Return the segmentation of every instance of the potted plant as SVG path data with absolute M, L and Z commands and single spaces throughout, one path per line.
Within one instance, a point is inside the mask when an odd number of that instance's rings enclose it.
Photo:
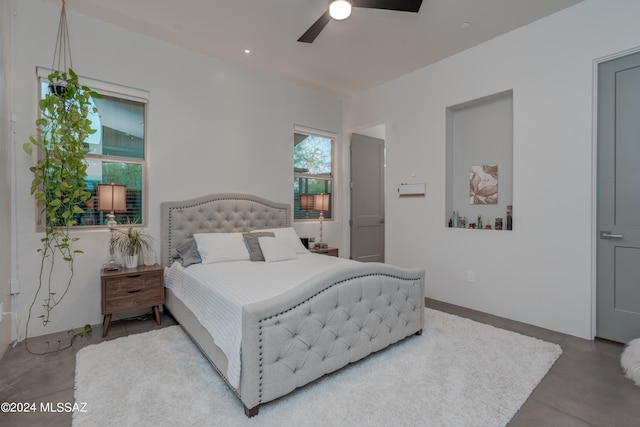
M 131 224 L 125 229 L 115 229 L 116 233 L 112 242 L 114 252 L 119 253 L 123 258 L 126 268 L 133 268 L 137 266 L 140 253 L 152 250 L 153 238 L 147 232 L 140 228 L 135 227 L 135 224 Z
M 69 290 L 74 274 L 74 257 L 82 252 L 74 247 L 79 238 L 71 236 L 71 231 L 84 211 L 84 207 L 91 196 L 85 185 L 87 163 L 84 158 L 88 151 L 87 137 L 97 131 L 91 127 L 89 114 L 98 112 L 91 98 L 100 96 L 85 86 L 81 86 L 77 75 L 72 69 L 64 0 L 63 2 L 51 73 L 48 75 L 49 91 L 39 102 L 40 116 L 36 119 L 37 137 L 31 136 L 23 148 L 28 155 L 36 154 L 37 162 L 29 168 L 33 176 L 30 191 L 40 212 L 39 222 L 45 234 L 41 239 L 38 285 L 29 309 L 25 329 L 25 348 L 31 353 L 36 353 L 29 348 L 29 325 L 36 303 L 39 299 L 44 313 L 37 316 L 45 326 L 50 322 L 51 311 L 60 303 Z M 66 281 L 53 278 L 60 271 L 55 267 L 58 262 L 66 263 L 68 269 Z M 44 354 L 72 346 L 75 337 L 84 333 L 72 333 L 70 344 L 64 348 L 58 341 L 58 348 L 37 354 Z M 85 325 L 85 332 L 91 331 L 90 325 Z
M 40 211 L 41 217 L 38 223 L 43 226 L 45 236 L 41 238 L 39 284 L 30 307 L 25 332 L 28 339 L 29 322 L 36 302 L 41 298 L 44 313 L 38 316 L 45 326 L 50 322 L 50 313 L 61 301 L 68 291 L 73 280 L 75 256 L 82 252 L 73 246 L 79 238 L 71 236 L 71 231 L 84 211 L 83 207 L 92 195 L 86 188 L 85 180 L 87 164 L 84 157 L 88 151 L 87 137 L 95 132 L 88 117 L 90 112 L 97 112 L 90 99 L 98 94 L 79 84 L 77 75 L 70 68 L 67 72 L 55 71 L 48 76 L 50 84 L 65 85 L 66 90 L 48 93 L 40 101 L 41 116 L 36 120 L 39 137 L 30 137 L 30 142 L 23 144 L 23 150 L 30 155 L 37 153 L 38 157 L 36 165 L 30 167 L 33 177 L 30 190 Z M 57 282 L 52 276 L 56 259 L 66 263 L 68 267 L 68 277 L 61 290 L 56 291 L 53 284 Z M 30 351 L 27 340 L 27 350 Z

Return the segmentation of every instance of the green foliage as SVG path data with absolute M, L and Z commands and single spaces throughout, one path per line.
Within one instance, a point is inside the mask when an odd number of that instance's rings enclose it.
M 83 330 L 84 331 L 79 332 L 69 331 L 67 332 L 73 334 L 72 341 L 76 336 L 83 337 L 85 336 L 85 334 L 89 334 L 93 332 L 92 327 L 91 325 L 87 324 L 85 324 Z
M 332 171 L 332 143 L 331 139 L 309 135 L 294 146 L 294 171 L 310 175 L 330 175 Z
M 124 163 L 103 163 L 102 174 L 102 182 L 108 183 L 115 182 L 126 186 L 129 191 L 134 189 L 141 190 L 142 188 L 142 167 L 140 164 Z
M 328 138 L 312 135 L 305 135 L 296 133 L 294 137 L 294 149 L 293 153 L 294 165 L 294 198 L 298 198 L 300 194 L 313 194 L 332 193 L 332 140 Z M 302 213 L 296 212 L 296 219 L 313 217 L 317 217 L 317 213 L 311 213 L 307 211 Z
M 68 291 L 72 281 L 75 256 L 83 252 L 73 248 L 78 239 L 70 236 L 71 229 L 76 224 L 78 215 L 84 213 L 83 206 L 91 196 L 85 186 L 87 163 L 84 158 L 88 151 L 87 137 L 96 131 L 91 128 L 91 121 L 87 118 L 90 111 L 97 112 L 90 98 L 100 96 L 85 86 L 80 86 L 75 72 L 71 68 L 67 72 L 55 71 L 48 76 L 51 91 L 39 103 L 41 115 L 36 121 L 39 138 L 30 137 L 30 142 L 23 144 L 23 150 L 31 156 L 34 152 L 33 147 L 37 148 L 38 159 L 36 165 L 29 168 L 33 175 L 30 191 L 34 198 L 44 220 L 45 235 L 41 240 L 42 246 L 38 250 L 41 255 L 39 285 L 30 308 L 26 326 L 27 332 L 32 309 L 42 291 L 44 314 L 38 316 L 45 326 L 50 322 L 50 311 L 59 304 Z M 56 258 L 60 258 L 68 264 L 69 274 L 64 291 L 59 295 L 52 290 L 52 276 Z
M 140 228 L 136 228 L 132 223 L 125 230 L 117 229 L 113 229 L 116 233 L 112 242 L 114 251 L 125 256 L 132 256 L 140 253 L 144 250 L 150 250 L 152 247 L 153 237 Z

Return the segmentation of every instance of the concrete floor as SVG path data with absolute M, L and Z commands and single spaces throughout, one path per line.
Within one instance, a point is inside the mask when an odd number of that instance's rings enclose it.
M 589 341 L 433 300 L 427 300 L 427 306 L 441 311 L 466 317 L 480 322 L 559 344 L 563 350 L 562 355 L 508 425 L 512 427 L 551 426 L 597 426 L 636 427 L 640 425 L 640 388 L 624 377 L 618 361 L 624 346 L 606 341 Z M 161 327 L 156 325 L 152 315 L 139 318 L 112 322 L 108 337 L 101 338 L 102 326 L 96 325 L 91 335 L 76 339 L 72 348 L 44 356 L 32 355 L 26 352 L 23 343 L 7 350 L 0 364 L 0 402 L 35 403 L 38 411 L 32 413 L 10 414 L 0 412 L 0 426 L 45 426 L 50 427 L 71 425 L 71 413 L 39 412 L 40 403 L 74 402 L 75 356 L 78 350 L 88 345 L 175 324 L 171 315 L 164 314 Z M 63 333 L 31 339 L 30 348 L 36 348 L 46 341 L 55 342 L 60 338 L 65 339 L 67 334 Z

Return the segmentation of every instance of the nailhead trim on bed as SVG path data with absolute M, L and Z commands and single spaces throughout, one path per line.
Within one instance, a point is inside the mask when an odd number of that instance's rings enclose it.
M 292 308 L 266 318 L 259 321 L 259 381 L 258 398 L 260 403 L 272 400 L 274 396 L 283 395 L 327 373 L 332 372 L 421 330 L 422 288 L 421 278 L 407 278 L 378 274 L 366 274 L 334 284 Z M 360 296 L 354 301 L 340 301 L 342 288 L 346 288 L 358 280 L 362 281 Z M 333 310 L 314 309 L 313 304 L 317 296 L 328 292 L 335 293 Z M 339 316 L 356 325 L 350 330 L 333 330 L 333 322 L 338 326 L 343 324 Z M 269 340 L 269 349 L 278 349 L 276 354 L 265 354 L 263 344 L 264 340 Z M 289 384 L 270 380 L 273 378 L 293 378 Z M 383 281 L 395 281 L 396 287 L 383 285 Z M 286 364 L 297 360 L 303 360 L 302 366 Z M 295 375 L 282 375 L 282 369 L 287 369 Z M 347 351 L 335 350 L 336 345 L 342 345 Z M 264 391 L 264 384 L 270 384 L 272 389 Z M 363 300 L 376 306 L 366 305 Z M 326 302 L 327 298 L 319 299 Z

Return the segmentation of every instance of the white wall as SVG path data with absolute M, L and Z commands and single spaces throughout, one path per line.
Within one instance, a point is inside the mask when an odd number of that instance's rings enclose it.
M 427 296 L 586 338 L 592 337 L 592 272 L 593 141 L 592 136 L 594 60 L 640 45 L 639 2 L 635 0 L 587 0 L 577 5 L 440 62 L 356 96 L 344 103 L 344 128 L 349 129 L 376 122 L 386 122 L 387 172 L 387 261 L 399 265 L 424 267 L 426 271 Z M 513 181 L 514 231 L 501 233 L 445 228 L 445 107 L 513 89 L 514 126 Z M 398 184 L 409 179 L 413 171 L 416 175 L 414 182 L 427 182 L 427 199 L 398 199 L 394 192 Z M 477 284 L 466 284 L 467 270 L 475 270 Z
M 159 204 L 164 201 L 185 199 L 213 192 L 250 192 L 281 202 L 291 202 L 293 175 L 292 153 L 294 124 L 340 133 L 342 127 L 341 104 L 339 100 L 254 72 L 248 69 L 210 58 L 68 11 L 74 70 L 82 76 L 149 91 L 150 95 L 149 112 L 146 126 L 150 145 L 148 154 L 149 174 L 149 232 L 158 239 L 156 250 L 159 254 L 160 220 Z M 34 131 L 36 112 L 36 66 L 51 66 L 60 6 L 37 0 L 12 0 L 16 10 L 15 61 L 15 111 L 17 115 L 16 140 L 22 145 Z M 31 323 L 30 336 L 101 322 L 99 267 L 106 260 L 108 233 L 104 230 L 78 232 L 80 247 L 86 253 L 79 257 L 74 285 L 47 328 Z M 18 216 L 13 222 L 19 237 L 14 244 L 17 258 L 14 274 L 20 281 L 19 311 L 23 319 L 35 289 L 40 234 L 35 232 L 35 206 L 29 194 L 30 178 L 28 168 L 33 160 L 19 152 L 16 163 L 17 201 Z M 338 212 L 337 221 L 325 223 L 326 241 L 341 242 L 344 214 Z
M 11 212 L 12 208 L 11 195 L 11 169 L 12 147 L 9 115 L 11 65 L 10 61 L 11 49 L 11 2 L 0 2 L 0 303 L 3 303 L 3 311 L 10 311 L 11 307 L 10 295 L 11 249 Z M 12 319 L 7 315 L 0 324 L 0 359 L 8 347 L 11 337 L 11 327 Z

